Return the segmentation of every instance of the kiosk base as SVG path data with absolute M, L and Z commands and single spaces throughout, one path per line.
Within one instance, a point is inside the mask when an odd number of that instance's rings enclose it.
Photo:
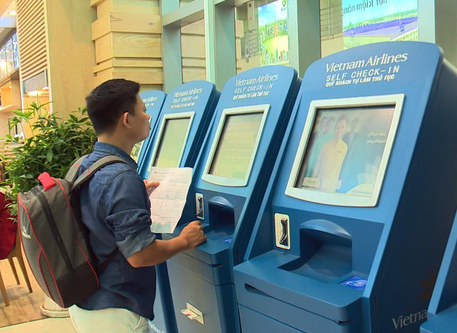
M 263 315 L 250 309 L 240 305 L 240 315 L 242 322 L 245 316 L 249 318 L 249 320 L 245 322 L 245 325 L 243 325 L 243 330 L 247 332 L 257 332 L 261 331 L 262 333 L 274 332 L 289 333 L 304 333 L 285 324 L 279 322 Z M 263 327 L 260 331 L 258 327 Z
M 430 317 L 425 323 L 421 325 L 420 333 L 455 333 L 457 329 L 457 305 L 456 305 L 439 313 L 439 315 Z
M 168 268 L 175 311 L 178 330 L 179 332 L 194 333 L 236 333 L 240 332 L 237 310 L 237 305 L 235 304 L 234 285 L 230 283 L 220 285 L 216 285 L 202 278 L 193 272 L 172 261 L 168 261 Z M 179 285 L 179 288 L 174 288 L 175 285 Z

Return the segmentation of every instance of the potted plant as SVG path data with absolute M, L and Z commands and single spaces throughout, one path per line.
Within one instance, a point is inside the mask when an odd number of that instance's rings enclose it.
M 11 211 L 15 216 L 17 212 L 17 197 L 19 193 L 28 191 L 39 183 L 37 177 L 46 170 L 52 177 L 64 178 L 73 161 L 79 157 L 93 151 L 96 135 L 89 119 L 85 108 L 80 108 L 76 111 L 71 112 L 68 119 L 63 120 L 46 109 L 47 102 L 43 104 L 32 103 L 27 109 L 14 111 L 15 116 L 10 121 L 11 128 L 17 125 L 23 128 L 23 133 L 30 133 L 25 137 L 14 137 L 9 134 L 6 138 L 6 142 L 14 153 L 14 157 L 9 159 L 6 164 L 6 175 L 8 179 L 8 186 L 2 186 L 6 196 L 12 201 Z M 68 310 L 60 307 L 45 295 L 44 301 L 40 312 L 49 317 L 68 317 Z
M 68 119 L 63 120 L 44 108 L 49 102 L 42 104 L 31 103 L 30 107 L 23 110 L 14 111 L 15 116 L 10 122 L 11 128 L 20 123 L 23 129 L 23 133 L 28 132 L 28 137 L 21 138 L 7 135 L 6 144 L 18 144 L 12 150 L 15 156 L 7 162 L 6 173 L 10 187 L 5 188 L 7 197 L 13 202 L 11 208 L 13 213 L 17 213 L 17 193 L 28 191 L 39 183 L 37 177 L 46 170 L 52 177 L 63 178 L 69 169 L 71 164 L 76 158 L 92 152 L 96 138 L 96 135 L 92 127 L 85 108 L 80 108 L 76 111 L 71 112 Z

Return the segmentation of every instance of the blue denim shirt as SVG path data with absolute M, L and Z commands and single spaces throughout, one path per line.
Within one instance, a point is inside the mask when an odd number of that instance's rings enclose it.
M 88 183 L 82 185 L 80 198 L 82 218 L 83 222 L 89 229 L 89 238 L 92 249 L 97 259 L 97 264 L 101 265 L 117 246 L 120 250 L 109 263 L 105 270 L 99 275 L 100 287 L 95 293 L 77 305 L 83 309 L 92 310 L 111 308 L 124 308 L 150 319 L 154 318 L 153 310 L 156 288 L 156 278 L 155 267 L 133 268 L 125 259 L 146 247 L 155 240 L 155 235 L 150 230 L 150 203 L 144 183 L 136 171 L 137 167 L 135 161 L 122 150 L 113 145 L 97 142 L 93 153 L 86 157 L 80 169 L 80 174 L 97 160 L 108 155 L 117 155 L 129 163 L 116 163 L 105 166 L 95 173 Z

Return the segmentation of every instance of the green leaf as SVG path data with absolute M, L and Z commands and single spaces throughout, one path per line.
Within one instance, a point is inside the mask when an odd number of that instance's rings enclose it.
M 54 177 L 64 177 L 71 163 L 75 158 L 93 151 L 93 146 L 96 139 L 96 135 L 92 127 L 85 108 L 80 108 L 76 111 L 72 112 L 67 120 L 63 120 L 48 112 L 44 106 L 51 103 L 38 104 L 32 102 L 29 108 L 22 110 L 14 110 L 14 116 L 10 119 L 10 124 L 19 124 L 28 123 L 33 132 L 31 137 L 26 138 L 23 145 L 13 148 L 16 157 L 10 161 L 6 167 L 6 172 L 9 176 L 9 180 L 12 185 L 6 195 L 13 203 L 13 211 L 17 206 L 17 193 L 29 190 L 38 183 L 37 178 L 41 172 L 48 171 Z M 7 135 L 6 140 L 11 143 L 18 142 L 18 138 Z

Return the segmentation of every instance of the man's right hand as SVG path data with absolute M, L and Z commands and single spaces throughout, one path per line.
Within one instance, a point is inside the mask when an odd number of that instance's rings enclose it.
M 203 231 L 203 228 L 200 221 L 192 221 L 183 229 L 179 237 L 181 237 L 186 241 L 188 245 L 187 247 L 188 249 L 192 249 L 201 244 L 205 242 L 206 242 L 206 236 Z
M 151 266 L 159 264 L 179 253 L 187 250 L 192 249 L 206 241 L 206 237 L 203 231 L 203 228 L 200 221 L 193 221 L 184 228 L 179 236 L 168 240 L 157 239 L 149 245 L 141 250 L 126 258 L 130 265 L 135 268 Z

